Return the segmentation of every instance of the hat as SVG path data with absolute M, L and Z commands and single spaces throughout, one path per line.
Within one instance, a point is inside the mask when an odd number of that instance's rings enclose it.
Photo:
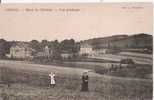
M 84 70 L 83 73 L 88 73 L 89 71 L 88 70 Z

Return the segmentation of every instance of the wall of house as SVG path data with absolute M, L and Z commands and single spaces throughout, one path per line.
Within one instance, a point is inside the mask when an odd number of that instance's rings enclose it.
M 90 48 L 86 47 L 88 48 L 80 48 L 80 54 L 92 54 L 93 52 L 92 48 L 88 47 Z
M 28 50 L 27 50 L 24 48 L 16 46 L 17 47 L 11 47 L 10 50 L 10 54 L 12 58 L 20 58 L 24 59 L 25 58 L 32 57 L 31 53 L 32 55 L 32 51 Z

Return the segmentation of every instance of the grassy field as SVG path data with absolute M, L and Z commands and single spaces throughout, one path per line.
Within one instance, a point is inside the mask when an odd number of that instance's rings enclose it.
M 152 80 L 144 79 L 122 78 L 118 77 L 108 76 L 98 74 L 91 72 L 89 74 L 90 78 L 89 83 L 89 92 L 82 92 L 80 91 L 81 85 L 81 74 L 83 70 L 84 69 L 78 68 L 65 68 L 57 66 L 42 65 L 34 64 L 29 64 L 24 62 L 8 61 L 0 61 L 0 70 L 5 69 L 7 70 L 6 73 L 0 73 L 11 84 L 10 88 L 6 86 L 8 85 L 0 84 L 0 92 L 1 98 L 3 98 L 6 100 L 152 100 Z M 54 71 L 56 74 L 56 80 L 57 84 L 55 88 L 49 87 L 49 83 L 50 79 L 49 79 L 48 75 L 50 71 Z M 3 82 L 3 80 L 0 81 Z
M 150 54 L 147 54 L 143 55 L 145 54 L 141 54 L 127 53 L 122 52 L 118 54 L 101 54 L 103 55 L 99 54 L 101 55 L 97 55 L 93 57 L 90 58 L 105 59 L 103 60 L 117 61 L 117 62 L 121 60 L 122 59 L 126 59 L 127 58 L 132 59 L 136 62 L 134 63 L 141 64 L 152 64 L 153 62 L 152 58 Z
M 124 67 L 120 68 L 122 69 L 118 68 L 120 64 L 118 63 L 108 63 L 92 62 L 64 62 L 62 63 L 66 66 L 77 68 L 83 68 L 91 70 L 96 73 L 97 73 L 105 75 L 115 76 L 122 77 L 140 78 L 143 79 L 152 78 L 152 65 L 146 64 L 135 64 L 131 67 Z M 116 66 L 113 68 L 117 67 L 117 69 L 113 69 L 112 66 L 112 65 Z

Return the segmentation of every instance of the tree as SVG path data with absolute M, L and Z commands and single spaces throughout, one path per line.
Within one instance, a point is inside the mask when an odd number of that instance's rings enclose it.
M 0 39 L 0 58 L 4 58 L 7 53 L 9 53 L 10 45 L 11 47 L 10 43 L 3 39 Z
M 35 49 L 37 51 L 41 51 L 41 46 L 39 42 L 40 41 L 35 40 L 31 40 L 33 41 L 30 41 L 30 44 L 31 48 Z
M 49 42 L 46 40 L 42 40 L 41 43 L 41 47 L 44 48 L 44 47 L 49 45 Z
M 77 53 L 79 50 L 79 43 L 76 43 L 74 39 L 66 40 L 68 39 L 64 40 L 60 43 L 61 50 L 64 51 L 72 53 Z
M 59 44 L 58 40 L 56 40 L 52 42 L 52 49 L 51 47 L 52 51 L 52 58 L 55 60 L 61 60 L 61 55 L 60 42 Z

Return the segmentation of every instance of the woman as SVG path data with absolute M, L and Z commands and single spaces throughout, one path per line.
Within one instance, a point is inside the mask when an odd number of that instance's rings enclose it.
M 89 78 L 87 73 L 89 72 L 84 72 L 82 76 L 82 86 L 81 91 L 88 91 L 89 90 L 88 87 L 88 80 Z
M 51 72 L 49 75 L 51 80 L 50 81 L 50 85 L 53 87 L 55 87 L 56 84 L 55 79 L 55 74 Z

